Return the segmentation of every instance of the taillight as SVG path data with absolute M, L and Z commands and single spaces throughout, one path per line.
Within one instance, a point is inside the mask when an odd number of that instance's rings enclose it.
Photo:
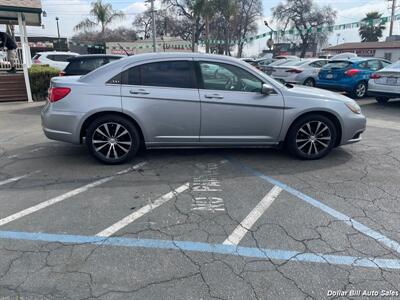
M 361 71 L 357 69 L 350 69 L 346 71 L 345 70 L 344 74 L 349 77 L 352 77 Z
M 370 79 L 377 79 L 381 78 L 381 76 L 375 73 L 374 73 L 370 75 Z
M 62 99 L 69 94 L 71 90 L 70 88 L 60 87 L 52 87 L 54 88 L 49 88 L 48 93 L 48 99 L 50 102 L 54 102 L 58 101 Z
M 33 62 L 35 64 L 40 64 L 40 60 L 38 59 L 34 59 Z
M 59 74 L 59 76 L 64 76 L 65 74 L 65 72 L 64 71 L 60 71 Z
M 295 69 L 290 69 L 285 72 L 292 73 L 301 73 L 302 71 L 303 70 Z

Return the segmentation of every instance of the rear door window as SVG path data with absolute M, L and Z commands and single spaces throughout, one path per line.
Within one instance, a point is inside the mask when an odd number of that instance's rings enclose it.
M 141 72 L 141 81 L 142 85 L 147 86 L 172 87 L 179 88 L 196 88 L 194 71 L 192 62 L 186 61 L 163 61 L 165 62 L 160 62 L 145 64 L 140 66 Z
M 196 88 L 196 79 L 192 61 L 164 61 L 162 62 L 150 63 L 130 68 L 110 79 L 107 83 L 112 84 L 135 85 L 181 88 Z

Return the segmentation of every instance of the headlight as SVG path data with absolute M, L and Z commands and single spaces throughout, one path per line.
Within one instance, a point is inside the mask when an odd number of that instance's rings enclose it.
M 344 104 L 354 113 L 357 114 L 361 114 L 361 109 L 359 105 L 355 102 L 348 102 Z

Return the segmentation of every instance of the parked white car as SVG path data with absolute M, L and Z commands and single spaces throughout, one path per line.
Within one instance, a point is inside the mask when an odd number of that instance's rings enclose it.
M 381 103 L 385 103 L 392 98 L 400 98 L 400 60 L 397 62 L 377 71 L 370 75 L 370 79 L 368 83 L 368 95 L 375 97 L 377 102 Z
M 44 65 L 48 65 L 57 69 L 61 71 L 65 69 L 65 67 L 69 64 L 68 59 L 68 58 L 79 55 L 78 53 L 70 52 L 58 52 L 54 51 L 52 52 L 40 52 L 36 54 L 33 58 L 33 63 L 36 64 Z
M 291 61 L 287 63 L 277 66 L 275 66 L 271 75 L 275 79 L 280 81 L 284 83 L 290 83 L 303 85 L 310 86 L 315 86 L 316 78 L 321 67 L 328 63 L 327 59 L 318 59 L 306 59 L 298 61 Z

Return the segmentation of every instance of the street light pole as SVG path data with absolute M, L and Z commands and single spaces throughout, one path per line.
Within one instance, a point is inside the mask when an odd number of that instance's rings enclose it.
M 59 50 L 61 50 L 60 43 L 60 37 L 59 22 L 59 17 L 57 17 L 55 18 L 57 25 L 58 40 L 58 44 Z

